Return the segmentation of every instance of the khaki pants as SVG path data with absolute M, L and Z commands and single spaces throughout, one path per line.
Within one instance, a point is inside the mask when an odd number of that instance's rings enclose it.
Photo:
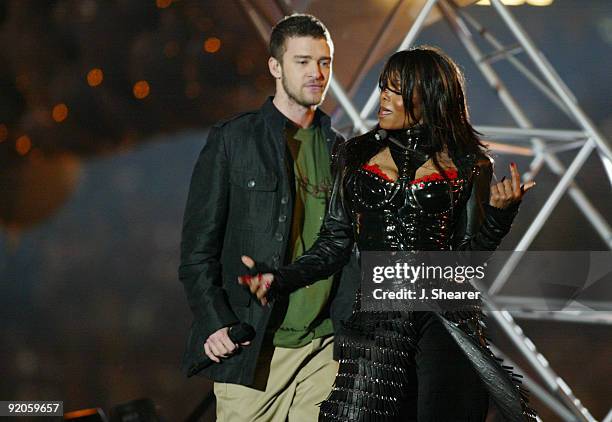
M 249 421 L 266 422 L 304 422 L 317 421 L 319 410 L 318 404 L 328 397 L 338 369 L 338 363 L 333 360 L 333 336 L 323 338 L 316 339 L 307 345 L 300 348 L 288 348 L 272 347 L 269 351 L 268 360 L 271 354 L 269 365 L 269 375 L 264 391 L 236 384 L 226 383 L 214 383 L 214 391 L 217 401 L 217 422 L 245 422 Z M 265 350 L 261 357 L 265 358 Z

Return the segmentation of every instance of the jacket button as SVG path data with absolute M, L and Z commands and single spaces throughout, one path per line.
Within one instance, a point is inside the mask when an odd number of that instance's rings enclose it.
M 251 188 L 255 187 L 256 183 L 255 180 L 252 179 L 248 181 L 247 184 L 248 187 Z
M 280 242 L 283 240 L 283 234 L 279 232 L 278 231 L 275 235 L 275 239 Z
M 285 222 L 287 220 L 287 216 L 285 215 L 280 215 L 278 219 L 279 222 Z
M 283 196 L 281 199 L 281 204 L 287 204 L 288 202 L 288 198 L 287 196 Z

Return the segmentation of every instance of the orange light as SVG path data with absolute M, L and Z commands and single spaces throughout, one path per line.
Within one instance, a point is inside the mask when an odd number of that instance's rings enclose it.
M 18 154 L 21 155 L 25 155 L 30 151 L 32 144 L 30 139 L 27 135 L 23 135 L 17 139 L 16 142 L 15 148 Z
M 167 8 L 171 5 L 172 1 L 173 0 L 156 0 L 156 4 L 158 8 Z
M 87 77 L 87 81 L 89 86 L 94 87 L 99 85 L 102 83 L 104 75 L 102 70 L 98 68 L 93 68 L 88 72 Z
M 150 91 L 150 87 L 147 81 L 142 80 L 137 82 L 136 82 L 133 87 L 133 92 L 134 96 L 138 99 L 143 99 L 145 98 L 149 95 Z
M 8 129 L 6 125 L 4 124 L 0 124 L 0 143 L 3 142 L 7 139 L 8 135 Z
M 213 37 L 209 37 L 204 43 L 204 51 L 208 53 L 216 53 L 221 47 L 221 41 L 219 38 Z
M 63 103 L 59 103 L 54 106 L 52 112 L 52 117 L 54 121 L 59 123 L 64 121 L 67 118 L 68 114 L 68 107 Z
M 83 409 L 70 412 L 64 414 L 64 419 L 67 420 L 78 418 L 85 416 L 97 415 L 99 411 L 95 408 L 90 408 L 92 409 Z

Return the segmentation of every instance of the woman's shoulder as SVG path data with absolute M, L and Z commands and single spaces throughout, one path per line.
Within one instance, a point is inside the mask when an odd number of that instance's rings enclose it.
M 477 148 L 477 149 L 473 151 L 463 152 L 457 153 L 454 159 L 457 165 L 462 167 L 469 168 L 489 168 L 493 166 L 494 161 L 492 157 L 488 151 L 481 148 Z
M 377 136 L 377 129 L 375 128 L 363 134 L 351 137 L 345 142 L 346 149 L 353 149 L 363 147 L 368 144 L 371 144 L 372 142 L 377 143 L 379 142 Z
M 343 158 L 347 162 L 352 163 L 355 161 L 361 161 L 363 157 L 375 151 L 380 149 L 381 145 L 376 136 L 377 132 L 375 129 L 363 134 L 352 137 L 343 142 L 340 142 L 336 144 L 333 154 L 334 156 Z

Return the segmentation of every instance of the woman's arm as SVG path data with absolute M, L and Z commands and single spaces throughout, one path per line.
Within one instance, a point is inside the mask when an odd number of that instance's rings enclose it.
M 291 264 L 270 271 L 260 268 L 248 257 L 243 257 L 243 261 L 251 270 L 251 275 L 267 272 L 259 277 L 239 277 L 239 283 L 249 285 L 252 293 L 265 303 L 265 297 L 271 299 L 280 295 L 286 295 L 298 289 L 330 276 L 340 270 L 346 265 L 350 258 L 354 241 L 352 221 L 349 210 L 345 203 L 343 188 L 343 177 L 345 170 L 344 142 L 338 146 L 336 144 L 332 155 L 332 164 L 333 184 L 325 216 L 317 239 L 312 246 Z

